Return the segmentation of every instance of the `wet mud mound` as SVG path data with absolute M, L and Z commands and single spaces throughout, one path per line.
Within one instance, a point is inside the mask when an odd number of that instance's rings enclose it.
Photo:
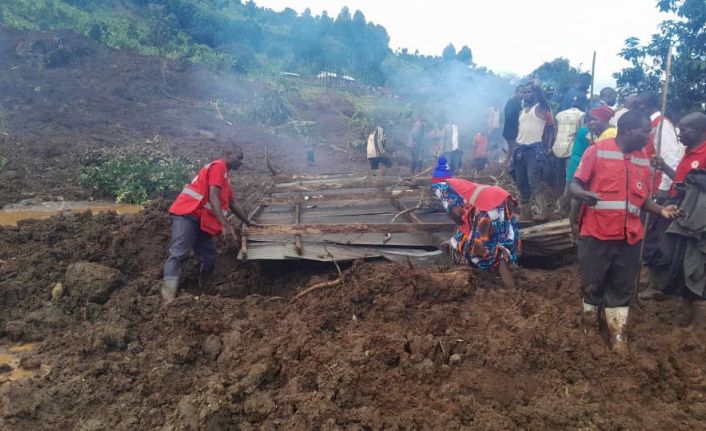
M 227 253 L 221 256 L 214 292 L 205 292 L 192 285 L 170 307 L 162 308 L 155 290 L 168 239 L 168 219 L 163 201 L 138 216 L 61 216 L 0 231 L 3 266 L 0 272 L 2 342 L 42 340 L 21 359 L 48 371 L 32 379 L 0 384 L 0 428 L 5 429 L 451 429 L 699 429 L 706 418 L 704 362 L 706 335 L 685 327 L 679 302 L 645 304 L 631 315 L 632 356 L 627 362 L 614 357 L 597 334 L 585 336 L 577 324 L 579 303 L 575 267 L 549 272 L 524 270 L 518 276 L 519 290 L 504 290 L 495 278 L 465 269 L 414 269 L 400 264 L 359 262 L 344 270 L 343 284 L 294 297 L 306 287 L 336 277 L 334 270 L 322 273 L 301 268 L 296 277 L 289 277 L 294 269 L 235 264 Z M 73 274 L 91 286 L 117 278 L 106 302 L 71 293 L 66 269 L 83 261 L 102 267 L 80 264 Z M 63 295 L 51 296 L 59 280 L 66 286 Z

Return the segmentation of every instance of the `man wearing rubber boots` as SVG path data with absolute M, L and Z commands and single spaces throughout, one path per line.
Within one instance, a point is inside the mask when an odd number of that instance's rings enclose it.
M 199 262 L 199 278 L 206 277 L 213 272 L 217 252 L 214 237 L 221 234 L 224 240 L 228 241 L 235 238 L 234 227 L 225 219 L 229 209 L 248 226 L 252 224 L 236 205 L 228 177 L 228 171 L 236 169 L 242 165 L 243 155 L 240 148 L 224 152 L 222 157 L 202 167 L 192 182 L 184 187 L 169 210 L 172 217 L 172 237 L 169 251 L 170 255 L 164 265 L 163 284 L 161 290 L 164 304 L 168 304 L 175 299 L 178 289 L 180 271 L 192 250 Z
M 579 260 L 583 299 L 583 329 L 597 325 L 600 317 L 600 308 L 604 309 L 613 349 L 624 356 L 629 352 L 625 333 L 629 308 L 640 263 L 640 246 L 645 232 L 640 216 L 642 210 L 670 219 L 679 216 L 679 210 L 673 205 L 662 207 L 650 200 L 650 163 L 643 149 L 647 145 L 651 127 L 649 118 L 643 113 L 631 110 L 619 119 L 617 137 L 600 141 L 586 150 L 569 189 L 571 196 L 582 202 L 579 218 Z

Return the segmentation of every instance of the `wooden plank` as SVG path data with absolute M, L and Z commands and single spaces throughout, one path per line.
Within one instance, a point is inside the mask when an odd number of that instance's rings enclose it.
M 406 223 L 384 224 L 367 224 L 363 223 L 339 225 L 323 224 L 303 224 L 297 226 L 289 224 L 266 224 L 258 226 L 247 227 L 248 235 L 295 234 L 316 234 L 339 233 L 365 233 L 372 232 L 393 233 L 426 232 L 451 231 L 455 228 L 453 223 Z
M 309 191 L 303 190 L 277 191 L 273 191 L 271 196 L 274 198 L 284 198 L 295 199 L 301 191 L 307 196 L 317 196 L 348 195 L 354 193 L 375 193 L 380 192 L 380 189 L 374 187 L 364 186 L 362 187 L 358 187 L 338 189 L 328 189 L 324 188 L 320 190 Z
M 434 247 L 435 241 L 430 241 L 426 233 L 421 232 L 419 233 L 393 233 L 388 236 L 384 233 L 348 233 L 334 234 L 312 235 L 302 235 L 302 241 L 307 242 L 337 244 L 346 245 L 391 246 L 418 247 Z M 275 242 L 282 243 L 291 242 L 291 236 L 287 235 L 249 235 L 248 240 L 252 242 Z
M 393 211 L 389 213 L 371 214 L 324 215 L 320 215 L 311 213 L 305 213 L 302 219 L 302 223 L 307 224 L 330 224 L 334 225 L 349 224 L 369 224 L 376 225 L 389 223 L 391 219 L 395 214 Z
M 370 192 L 350 193 L 325 194 L 305 194 L 304 199 L 307 204 L 330 201 L 347 200 L 357 200 L 376 199 L 380 198 L 384 199 L 388 199 L 394 196 L 418 196 L 420 189 L 416 189 L 385 191 L 378 191 L 372 188 Z M 294 203 L 296 199 L 293 195 L 292 197 L 264 198 L 261 202 L 266 205 L 290 205 Z

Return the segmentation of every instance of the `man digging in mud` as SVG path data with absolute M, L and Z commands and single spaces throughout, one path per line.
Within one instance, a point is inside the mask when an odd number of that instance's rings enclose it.
M 600 141 L 587 149 L 569 187 L 569 192 L 573 198 L 582 202 L 579 223 L 578 255 L 583 296 L 583 310 L 582 323 L 585 330 L 597 326 L 600 316 L 600 308 L 604 308 L 606 321 L 610 335 L 612 348 L 622 356 L 629 353 L 625 332 L 630 302 L 640 264 L 640 244 L 645 233 L 640 216 L 641 209 L 668 219 L 676 218 L 679 214 L 678 208 L 673 205 L 662 207 L 650 200 L 650 163 L 643 149 L 647 145 L 651 127 L 649 118 L 645 114 L 635 111 L 630 111 L 622 116 L 618 123 L 618 137 Z
M 169 251 L 170 255 L 164 265 L 163 284 L 161 290 L 164 305 L 172 302 L 177 296 L 180 272 L 192 249 L 199 262 L 199 278 L 208 277 L 213 271 L 217 252 L 213 236 L 221 234 L 225 242 L 236 238 L 234 227 L 225 219 L 229 209 L 242 221 L 249 226 L 253 224 L 240 210 L 236 205 L 228 177 L 228 171 L 236 169 L 242 165 L 243 155 L 241 149 L 236 149 L 224 151 L 222 157 L 202 167 L 192 182 L 184 187 L 168 211 L 172 214 L 172 237 Z

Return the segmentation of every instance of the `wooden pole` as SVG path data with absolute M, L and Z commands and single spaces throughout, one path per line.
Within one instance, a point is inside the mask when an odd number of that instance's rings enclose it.
M 596 51 L 593 52 L 592 63 L 591 81 L 590 92 L 588 111 L 590 112 L 591 108 L 592 109 L 594 93 L 595 76 L 596 56 Z
M 669 89 L 669 84 L 672 62 L 673 47 L 670 45 L 668 50 L 667 61 L 665 72 L 665 78 L 662 89 L 661 114 L 664 115 L 666 108 Z M 636 305 L 638 302 L 638 291 L 641 280 L 641 273 L 644 262 L 644 254 L 645 242 L 644 237 L 640 247 L 640 254 L 639 263 L 634 290 L 634 298 Z M 659 157 L 661 152 L 662 134 L 664 118 L 660 123 L 656 132 L 655 141 L 655 155 Z M 657 169 L 651 171 L 649 186 L 650 192 L 647 199 L 651 199 L 655 192 L 654 187 L 655 178 Z M 645 232 L 651 221 L 652 215 L 648 212 L 645 217 L 645 225 Z

